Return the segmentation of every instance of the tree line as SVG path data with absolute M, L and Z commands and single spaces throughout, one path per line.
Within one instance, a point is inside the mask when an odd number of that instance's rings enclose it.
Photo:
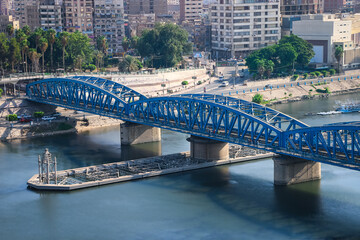
M 246 63 L 251 73 L 255 73 L 257 78 L 270 77 L 273 72 L 280 73 L 284 72 L 289 73 L 297 67 L 303 68 L 307 66 L 315 55 L 312 44 L 311 44 L 295 35 L 283 37 L 277 44 L 269 46 L 253 52 L 246 59 Z
M 108 47 L 106 38 L 102 36 L 96 39 L 95 46 L 91 43 L 91 39 L 88 36 L 77 31 L 73 33 L 65 32 L 57 33 L 54 29 L 46 30 L 38 28 L 33 31 L 27 25 L 21 29 L 15 30 L 12 25 L 8 25 L 6 33 L 0 33 L 0 64 L 0 68 L 3 74 L 9 72 L 52 72 L 60 68 L 64 71 L 72 71 L 76 69 L 87 69 L 94 70 L 103 66 L 107 58 L 107 53 Z

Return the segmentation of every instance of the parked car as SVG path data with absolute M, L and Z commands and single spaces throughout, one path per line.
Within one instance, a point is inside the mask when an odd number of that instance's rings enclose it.
M 222 82 L 223 83 L 219 86 L 221 87 L 225 87 L 229 85 L 229 82 L 227 81 L 226 81 Z
M 61 116 L 61 113 L 57 112 L 53 113 L 55 114 L 52 114 L 53 117 L 57 117 Z
M 219 81 L 223 81 L 224 79 L 224 77 L 223 76 L 219 76 Z
M 47 121 L 56 119 L 56 117 L 47 116 L 43 116 L 45 117 L 42 117 L 42 120 Z
M 271 84 L 267 84 L 266 86 L 265 84 L 265 88 L 272 88 L 272 85 Z
M 19 121 L 22 123 L 30 122 L 33 120 L 30 118 L 26 118 L 22 117 Z

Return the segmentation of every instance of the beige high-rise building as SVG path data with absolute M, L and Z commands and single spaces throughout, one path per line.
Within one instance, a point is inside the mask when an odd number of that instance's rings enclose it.
M 14 18 L 10 15 L 0 15 L 0 32 L 3 33 L 7 33 L 7 26 L 10 24 L 12 24 L 15 30 L 19 29 L 19 22 L 12 19 Z
M 264 0 L 256 3 L 245 0 L 219 0 L 218 2 L 211 5 L 210 12 L 210 16 L 212 31 L 212 52 L 214 57 L 221 58 L 245 57 L 250 53 L 255 50 L 277 43 L 281 36 L 280 19 L 280 0 Z
M 46 30 L 51 29 L 53 29 L 57 31 L 57 32 L 61 32 L 62 30 L 62 5 L 60 0 L 40 0 L 39 11 L 39 15 L 40 27 Z
M 70 32 L 80 31 L 81 32 L 88 35 L 90 38 L 94 38 L 93 18 L 94 10 L 94 0 L 63 0 L 64 12 L 64 30 Z
M 0 0 L 0 15 L 9 15 L 10 13 L 10 11 L 12 7 L 12 0 Z
M 324 0 L 281 0 L 281 14 L 284 15 L 297 15 L 314 14 L 318 14 L 323 13 L 324 7 Z
M 125 35 L 124 22 L 124 7 L 123 0 L 95 0 L 94 5 L 94 27 L 95 37 L 105 36 L 107 40 L 109 49 L 108 50 L 109 53 L 118 54 L 122 52 L 122 40 Z
M 167 0 L 126 0 L 126 13 L 129 14 L 146 14 L 153 13 L 156 15 L 160 15 L 167 14 L 168 10 L 167 8 L 168 4 Z
M 203 1 L 201 0 L 180 0 L 180 20 L 181 22 L 186 21 L 193 21 L 197 19 L 200 19 L 200 15 L 203 11 Z M 223 1 L 218 1 L 221 2 Z
M 13 9 L 14 19 L 18 21 L 19 21 L 20 27 L 21 28 L 27 25 L 32 29 L 34 29 L 41 26 L 40 25 L 39 14 L 38 9 L 39 1 L 37 0 L 13 0 Z

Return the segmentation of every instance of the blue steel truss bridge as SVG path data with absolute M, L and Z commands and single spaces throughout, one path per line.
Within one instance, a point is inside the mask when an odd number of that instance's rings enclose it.
M 27 85 L 26 91 L 28 99 L 36 102 L 49 104 L 75 110 L 123 120 L 130 122 L 171 130 L 199 137 L 246 146 L 275 153 L 357 170 L 360 170 L 360 122 L 337 123 L 335 124 L 312 127 L 290 116 L 270 108 L 258 104 L 235 98 L 217 95 L 201 94 L 194 94 L 176 95 L 163 97 L 149 98 L 130 88 L 109 80 L 95 77 L 78 76 L 67 78 L 54 78 L 37 81 Z

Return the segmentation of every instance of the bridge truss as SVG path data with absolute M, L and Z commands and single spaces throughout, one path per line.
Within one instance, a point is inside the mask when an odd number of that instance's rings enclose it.
M 148 98 L 141 94 L 121 84 L 106 79 L 80 76 L 79 77 L 46 79 L 32 83 L 27 86 L 27 95 L 30 100 L 124 120 L 127 121 L 171 130 L 211 139 L 247 146 L 272 152 L 340 166 L 360 170 L 360 122 L 334 124 L 317 127 L 311 127 L 302 122 L 287 115 L 267 107 L 240 99 L 229 97 L 206 94 L 191 94 L 152 98 Z

